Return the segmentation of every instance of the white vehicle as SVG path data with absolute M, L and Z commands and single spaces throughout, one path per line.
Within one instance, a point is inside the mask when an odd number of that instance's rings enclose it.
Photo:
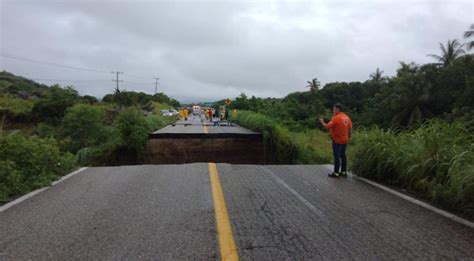
M 173 116 L 173 113 L 169 110 L 163 110 L 159 111 L 161 112 L 163 116 Z
M 170 109 L 169 111 L 171 112 L 173 116 L 175 116 L 179 114 L 179 112 L 174 109 Z
M 193 108 L 193 115 L 200 115 L 201 109 L 201 107 L 197 105 L 194 105 Z

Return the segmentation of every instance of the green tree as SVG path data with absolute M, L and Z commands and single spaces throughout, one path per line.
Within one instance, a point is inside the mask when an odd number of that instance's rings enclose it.
M 399 62 L 400 66 L 397 70 L 397 77 L 400 77 L 404 75 L 411 75 L 417 73 L 417 72 L 419 68 L 414 62 L 409 63 L 401 62 L 401 61 Z
M 127 109 L 120 114 L 117 120 L 117 127 L 119 131 L 120 135 L 121 144 L 129 151 L 136 153 L 141 153 L 147 140 L 149 132 L 149 127 L 147 122 L 145 118 L 142 113 L 131 108 Z
M 110 103 L 114 102 L 114 94 L 108 94 L 106 95 L 102 98 L 102 102 L 105 102 Z
M 441 55 L 431 54 L 427 55 L 437 60 L 444 67 L 446 67 L 453 64 L 454 61 L 465 53 L 466 52 L 462 49 L 463 45 L 459 43 L 456 39 L 452 39 L 454 40 L 448 40 L 447 45 L 445 46 L 441 43 L 439 43 L 441 51 Z
M 59 85 L 53 85 L 50 89 L 47 98 L 35 104 L 32 110 L 32 113 L 36 120 L 37 121 L 44 121 L 49 123 L 58 124 L 65 114 L 67 108 L 71 107 L 75 103 L 78 101 L 79 97 L 78 93 L 72 86 L 68 86 L 62 89 Z
M 4 126 L 8 125 L 8 121 L 21 122 L 28 122 L 30 119 L 32 109 L 34 105 L 34 100 L 26 100 L 18 98 L 16 96 L 9 94 L 0 94 L 0 136 Z
M 310 90 L 312 93 L 316 93 L 319 89 L 320 87 L 320 83 L 317 78 L 313 78 L 311 81 L 307 81 L 308 85 L 306 87 L 310 88 Z
M 376 82 L 381 82 L 385 80 L 385 77 L 382 76 L 384 71 L 383 71 L 378 68 L 376 68 L 376 71 L 374 73 L 370 74 L 371 81 L 372 80 Z
M 79 149 L 96 145 L 107 139 L 106 134 L 104 129 L 105 127 L 102 123 L 105 116 L 105 112 L 102 108 L 86 104 L 77 104 L 68 109 L 63 122 L 63 136 L 69 140 L 69 151 L 73 152 L 77 152 Z
M 98 101 L 96 97 L 88 95 L 86 95 L 81 98 L 85 103 L 94 104 L 98 103 Z
M 433 79 L 437 73 L 436 69 L 429 65 L 425 65 L 420 68 L 419 73 L 412 75 L 405 75 L 394 80 L 394 89 L 396 97 L 397 97 L 396 102 L 398 105 L 391 123 L 393 127 L 410 127 L 422 122 L 424 119 L 433 117 L 432 107 L 430 106 L 433 101 L 434 84 Z
M 466 38 L 471 38 L 469 37 L 474 36 L 474 24 L 473 24 L 470 26 L 470 30 L 465 31 L 464 36 Z M 467 46 L 466 44 L 468 50 L 469 50 L 473 48 L 474 48 L 474 40 L 469 42 L 468 41 Z
M 248 110 L 249 108 L 249 101 L 245 93 L 241 93 L 240 96 L 236 97 L 234 102 L 233 102 L 231 106 L 236 109 L 241 110 Z

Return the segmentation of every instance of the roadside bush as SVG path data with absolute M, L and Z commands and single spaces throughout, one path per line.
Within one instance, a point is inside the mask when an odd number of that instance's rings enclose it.
M 0 201 L 5 201 L 10 197 L 48 185 L 54 180 L 65 174 L 75 168 L 76 164 L 75 158 L 72 154 L 60 152 L 56 139 L 51 138 L 25 137 L 21 135 L 10 135 L 8 136 L 0 137 Z
M 77 104 L 68 109 L 63 121 L 63 137 L 68 139 L 68 143 L 66 147 L 67 151 L 76 152 L 80 149 L 85 147 L 89 147 L 100 143 L 107 139 L 107 133 L 105 130 L 105 125 L 102 123 L 105 116 L 105 110 L 100 107 L 87 104 Z
M 357 138 L 357 143 L 352 168 L 358 175 L 385 182 L 398 185 L 420 193 L 436 203 L 471 215 L 474 215 L 474 145 L 469 142 L 470 134 L 462 124 L 458 123 L 450 124 L 440 121 L 432 121 L 423 125 L 415 131 L 396 133 L 392 131 L 386 131 L 376 128 L 359 132 Z
M 121 145 L 129 151 L 140 153 L 143 151 L 146 142 L 148 138 L 149 130 L 149 126 L 145 118 L 141 112 L 131 108 L 130 108 L 123 111 L 118 117 L 116 125 L 119 132 L 120 141 Z
M 246 111 L 239 111 L 237 119 L 237 123 L 254 131 L 262 132 L 266 151 L 267 162 L 282 164 L 323 164 L 332 163 L 332 153 L 331 140 L 328 134 L 316 129 L 304 129 L 301 131 L 290 131 L 285 127 L 281 125 L 271 118 L 262 114 Z
M 263 140 L 265 148 L 267 162 L 282 164 L 289 164 L 297 162 L 299 151 L 296 143 L 291 139 L 289 131 L 268 117 L 261 114 L 247 111 L 239 111 L 236 122 L 240 125 L 263 134 Z
M 149 132 L 152 132 L 160 129 L 175 122 L 176 121 L 176 117 L 174 116 L 168 116 L 168 117 L 156 114 L 152 115 L 149 115 L 145 117 L 145 119 L 148 125 Z
M 10 94 L 0 94 L 0 122 L 4 116 L 5 118 L 5 125 L 8 125 L 8 121 L 17 122 L 28 122 L 31 117 L 31 112 L 34 105 L 34 101 L 22 99 Z
M 21 180 L 22 176 L 20 171 L 18 171 L 17 167 L 14 162 L 9 160 L 5 161 L 3 159 L 0 163 L 0 203 L 5 201 L 11 196 L 20 194 L 24 189 Z
M 105 137 L 99 142 L 92 146 L 84 147 L 80 149 L 76 152 L 76 156 L 79 164 L 82 166 L 92 166 L 113 165 L 115 161 L 115 155 L 118 149 L 121 145 L 119 134 L 117 129 L 111 126 L 106 126 L 101 130 Z

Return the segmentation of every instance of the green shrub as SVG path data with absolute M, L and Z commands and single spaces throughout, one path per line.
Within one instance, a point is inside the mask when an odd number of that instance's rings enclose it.
M 268 117 L 257 113 L 246 111 L 238 111 L 236 122 L 241 125 L 254 131 L 261 132 L 263 135 L 263 140 L 265 148 L 267 162 L 282 164 L 286 164 L 295 163 L 297 160 L 299 151 L 296 143 L 291 139 L 289 131 Z
M 149 131 L 152 132 L 160 129 L 175 122 L 176 121 L 176 117 L 167 117 L 160 115 L 155 114 L 153 115 L 149 115 L 145 117 L 146 121 L 147 122 Z
M 55 127 L 51 125 L 44 123 L 40 123 L 35 127 L 34 132 L 35 134 L 42 138 L 49 137 L 55 137 L 57 136 L 57 132 Z
M 28 122 L 31 116 L 31 112 L 35 102 L 30 100 L 21 99 L 13 95 L 9 94 L 0 94 L 0 119 L 5 115 L 7 121 L 24 122 Z
M 282 164 L 326 164 L 332 162 L 332 153 L 331 140 L 328 134 L 316 129 L 304 129 L 301 131 L 290 131 L 285 127 L 277 123 L 273 118 L 257 113 L 246 111 L 239 111 L 237 119 L 237 123 L 254 131 L 261 132 L 264 140 L 267 162 Z
M 119 114 L 115 123 L 113 126 L 101 126 L 101 134 L 102 138 L 95 143 L 91 145 L 80 148 L 76 154 L 78 161 L 80 165 L 89 166 L 114 165 L 121 164 L 125 161 L 131 164 L 138 158 L 143 150 L 149 134 L 150 133 L 174 122 L 177 119 L 173 117 L 166 117 L 159 115 L 153 115 L 143 116 L 140 110 L 129 108 Z
M 55 139 L 51 138 L 25 137 L 21 135 L 10 135 L 8 136 L 0 137 L 0 172 L 0 186 L 2 189 L 0 201 L 5 201 L 9 197 L 15 196 L 20 192 L 25 192 L 48 185 L 54 180 L 72 170 L 76 165 L 75 157 L 69 153 L 61 153 Z
M 143 151 L 146 142 L 148 138 L 149 130 L 149 126 L 145 118 L 141 112 L 131 108 L 130 108 L 123 111 L 118 117 L 116 125 L 119 132 L 120 141 L 121 145 L 129 151 L 140 153 Z
M 58 85 L 54 85 L 50 87 L 49 92 L 47 97 L 34 104 L 32 110 L 32 114 L 36 121 L 47 122 L 56 125 L 61 121 L 65 114 L 67 109 L 73 105 L 78 101 L 78 92 L 71 87 L 67 87 L 63 88 Z
M 68 139 L 69 143 L 66 147 L 67 151 L 76 152 L 82 148 L 97 145 L 107 139 L 108 134 L 105 130 L 105 125 L 102 123 L 105 116 L 105 110 L 100 107 L 87 104 L 77 104 L 68 109 L 63 121 L 63 137 Z
M 474 145 L 469 142 L 470 134 L 461 123 L 450 124 L 439 121 L 432 121 L 423 125 L 415 131 L 396 133 L 392 131 L 386 131 L 376 128 L 360 132 L 357 137 L 357 143 L 352 168 L 358 175 L 398 185 L 423 194 L 435 203 L 467 213 L 474 214 Z
M 5 202 L 10 196 L 17 195 L 21 193 L 25 190 L 23 187 L 21 180 L 22 176 L 21 172 L 18 170 L 16 164 L 12 161 L 9 160 L 5 161 L 1 160 L 0 163 L 0 202 Z
M 118 149 L 121 145 L 120 137 L 116 128 L 109 126 L 105 126 L 102 131 L 104 134 L 104 139 L 100 141 L 100 143 L 93 146 L 85 147 L 77 151 L 76 155 L 78 162 L 81 166 L 91 166 L 112 165 L 115 163 L 116 153 L 118 153 Z

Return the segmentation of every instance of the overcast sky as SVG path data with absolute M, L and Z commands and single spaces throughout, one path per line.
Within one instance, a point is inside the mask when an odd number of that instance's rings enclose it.
M 115 85 L 111 71 L 122 71 L 120 88 L 154 93 L 154 77 L 160 77 L 158 90 L 182 101 L 210 101 L 237 96 L 241 93 L 263 97 L 282 97 L 291 92 L 307 90 L 306 81 L 316 77 L 323 83 L 338 81 L 365 81 L 378 66 L 388 75 L 393 75 L 400 61 L 423 63 L 432 61 L 426 54 L 439 52 L 439 43 L 455 38 L 465 42 L 461 35 L 474 21 L 474 1 L 451 0 L 447 1 L 414 0 L 400 1 L 171 1 L 90 1 L 0 0 L 1 17 L 0 36 L 0 70 L 4 70 L 49 84 L 74 85 L 80 93 L 100 97 L 113 91 Z M 97 70 L 93 71 L 75 70 L 8 58 L 6 56 Z

